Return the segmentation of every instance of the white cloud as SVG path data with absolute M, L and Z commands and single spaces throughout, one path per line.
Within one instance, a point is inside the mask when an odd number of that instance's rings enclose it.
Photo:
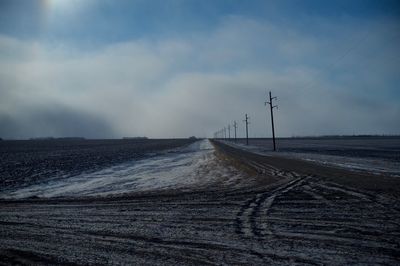
M 105 137 L 144 135 L 152 137 L 184 137 L 192 135 L 205 136 L 234 120 L 241 122 L 246 111 L 251 117 L 251 135 L 259 137 L 269 134 L 266 109 L 263 105 L 268 88 L 278 95 L 277 130 L 280 136 L 330 134 L 379 133 L 400 133 L 400 126 L 395 122 L 400 115 L 398 104 L 399 94 L 395 89 L 400 61 L 392 60 L 392 56 L 398 56 L 398 38 L 388 44 L 384 42 L 397 31 L 392 22 L 382 22 L 367 26 L 370 42 L 360 43 L 345 57 L 340 57 L 346 50 L 346 44 L 335 49 L 335 43 L 348 39 L 351 33 L 365 32 L 365 28 L 349 27 L 341 34 L 343 25 L 326 25 L 334 38 L 314 36 L 305 32 L 242 17 L 229 17 L 211 33 L 200 33 L 173 39 L 149 40 L 144 39 L 111 45 L 91 51 L 72 50 L 68 47 L 54 46 L 38 42 L 23 41 L 4 36 L 0 36 L 0 121 L 7 130 L 0 131 L 4 137 L 20 136 L 74 135 L 101 136 L 87 129 L 79 131 L 81 126 L 93 120 L 97 128 L 106 130 Z M 47 126 L 39 128 L 34 126 L 35 119 L 46 117 L 45 112 L 54 112 L 58 105 L 60 119 L 67 117 L 69 125 L 74 119 L 80 121 L 73 131 L 64 132 L 65 128 L 60 121 L 53 126 L 54 118 L 40 120 Z M 371 89 L 365 84 L 382 85 L 379 93 L 363 94 Z M 380 46 L 385 48 L 381 57 L 376 54 L 367 58 L 363 57 Z M 83 123 L 79 114 L 86 118 Z

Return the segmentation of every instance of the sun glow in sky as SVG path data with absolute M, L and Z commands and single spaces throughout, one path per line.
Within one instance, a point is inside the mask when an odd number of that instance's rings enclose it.
M 44 16 L 49 19 L 48 23 L 54 23 L 55 21 L 62 22 L 62 20 L 79 19 L 76 15 L 82 15 L 83 9 L 90 6 L 90 0 L 83 1 L 75 0 L 43 0 L 42 5 Z
M 87 4 L 87 1 L 68 0 L 67 0 L 44 0 L 42 1 L 45 8 L 50 9 L 69 9 L 80 5 L 85 3 L 86 2 Z
M 138 136 L 161 137 L 212 136 L 213 132 L 236 120 L 239 124 L 239 137 L 244 133 L 243 119 L 246 112 L 251 116 L 250 137 L 270 136 L 267 112 L 264 105 L 267 89 L 278 96 L 279 109 L 276 113 L 276 129 L 278 136 L 336 134 L 400 134 L 400 98 L 400 60 L 400 9 L 398 1 L 385 0 L 323 1 L 269 1 L 153 0 L 88 1 L 76 0 L 0 0 L 0 138 L 20 138 L 46 136 L 69 136 L 104 137 Z

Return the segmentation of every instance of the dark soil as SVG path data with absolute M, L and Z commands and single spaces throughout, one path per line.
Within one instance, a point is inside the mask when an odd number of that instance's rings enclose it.
M 186 139 L 161 139 L 157 140 L 153 139 L 135 140 L 132 139 L 120 140 L 55 140 L 38 140 L 0 141 L 0 190 L 13 186 L 28 185 L 35 182 L 42 181 L 62 175 L 68 176 L 77 175 L 85 171 L 93 171 L 127 161 L 141 159 L 163 150 L 175 148 L 192 143 L 196 140 Z

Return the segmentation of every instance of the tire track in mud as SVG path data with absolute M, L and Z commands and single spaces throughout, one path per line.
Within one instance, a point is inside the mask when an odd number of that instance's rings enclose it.
M 257 172 L 278 176 L 292 176 L 291 180 L 271 190 L 258 193 L 243 204 L 237 214 L 235 224 L 236 228 L 235 232 L 245 239 L 256 239 L 258 243 L 257 249 L 264 250 L 277 240 L 292 245 L 296 242 L 300 245 L 310 246 L 322 253 L 328 253 L 332 251 L 333 247 L 339 252 L 345 253 L 351 250 L 356 254 L 362 254 L 368 257 L 371 253 L 377 256 L 376 261 L 381 263 L 393 256 L 400 256 L 400 228 L 398 222 L 400 218 L 400 213 L 372 194 L 330 182 L 325 182 L 315 176 L 301 176 L 294 172 L 282 172 L 268 166 L 262 169 L 263 165 L 256 164 Z M 319 261 L 315 260 L 306 262 L 308 263 Z M 307 251 L 303 247 L 299 250 Z
M 256 170 L 258 174 L 286 179 L 286 183 L 272 189 L 267 188 L 263 191 L 258 191 L 249 197 L 238 210 L 235 222 L 235 232 L 245 241 L 251 239 L 258 243 L 253 243 L 252 248 L 261 254 L 266 250 L 275 250 L 280 254 L 289 258 L 301 257 L 306 253 L 307 263 L 331 264 L 344 264 L 355 263 L 374 264 L 378 263 L 389 264 L 400 264 L 400 211 L 396 205 L 397 199 L 393 194 L 378 193 L 374 191 L 366 191 L 328 181 L 323 178 L 319 177 L 317 173 L 300 175 L 296 172 L 286 171 L 271 165 L 268 159 L 222 145 L 216 145 L 222 150 L 233 157 Z M 332 169 L 322 174 L 332 173 Z M 379 177 L 375 178 L 374 182 L 379 182 Z M 295 167 L 300 168 L 298 163 Z M 292 178 L 287 180 L 288 175 Z
M 269 249 L 274 247 L 269 246 L 266 249 L 261 243 L 268 241 L 268 237 L 272 237 L 274 234 L 269 228 L 267 223 L 269 211 L 272 207 L 276 198 L 299 186 L 312 176 L 303 176 L 291 171 L 283 171 L 268 165 L 263 165 L 255 162 L 251 162 L 250 165 L 256 168 L 257 172 L 264 175 L 268 174 L 277 177 L 291 178 L 292 179 L 268 191 L 258 193 L 250 199 L 245 202 L 241 207 L 235 218 L 235 233 L 245 240 L 255 240 L 260 244 L 251 246 L 250 252 L 257 256 L 265 263 L 276 263 L 291 264 L 296 263 L 312 265 L 320 265 L 303 254 L 295 254 L 276 252 L 269 252 Z
M 291 175 L 296 178 L 276 188 L 271 191 L 261 192 L 263 193 L 258 193 L 244 204 L 240 209 L 236 217 L 236 232 L 246 237 L 260 236 L 260 232 L 261 230 L 255 220 L 260 218 L 261 207 L 263 207 L 262 211 L 266 216 L 270 207 L 271 207 L 276 196 L 286 192 L 298 185 L 307 177 L 301 177 L 294 173 L 291 173 Z M 273 175 L 278 175 L 274 171 Z

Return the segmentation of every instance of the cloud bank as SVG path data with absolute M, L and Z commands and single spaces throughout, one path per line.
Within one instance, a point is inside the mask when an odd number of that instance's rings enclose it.
M 212 31 L 191 33 L 173 37 L 134 39 L 91 49 L 67 46 L 60 42 L 24 40 L 4 35 L 0 36 L 0 138 L 21 138 L 47 136 L 82 136 L 90 138 L 112 138 L 126 136 L 170 137 L 207 136 L 234 120 L 239 122 L 239 135 L 243 135 L 244 129 L 242 121 L 246 112 L 251 118 L 250 133 L 252 137 L 270 137 L 269 116 L 264 105 L 267 89 L 277 95 L 279 108 L 276 113 L 276 124 L 278 136 L 287 136 L 333 134 L 400 134 L 400 129 L 399 56 L 400 38 L 398 21 L 389 19 L 377 21 L 354 21 L 350 18 L 332 22 L 320 19 L 312 32 L 305 29 L 289 27 L 264 20 L 238 16 L 226 16 Z

